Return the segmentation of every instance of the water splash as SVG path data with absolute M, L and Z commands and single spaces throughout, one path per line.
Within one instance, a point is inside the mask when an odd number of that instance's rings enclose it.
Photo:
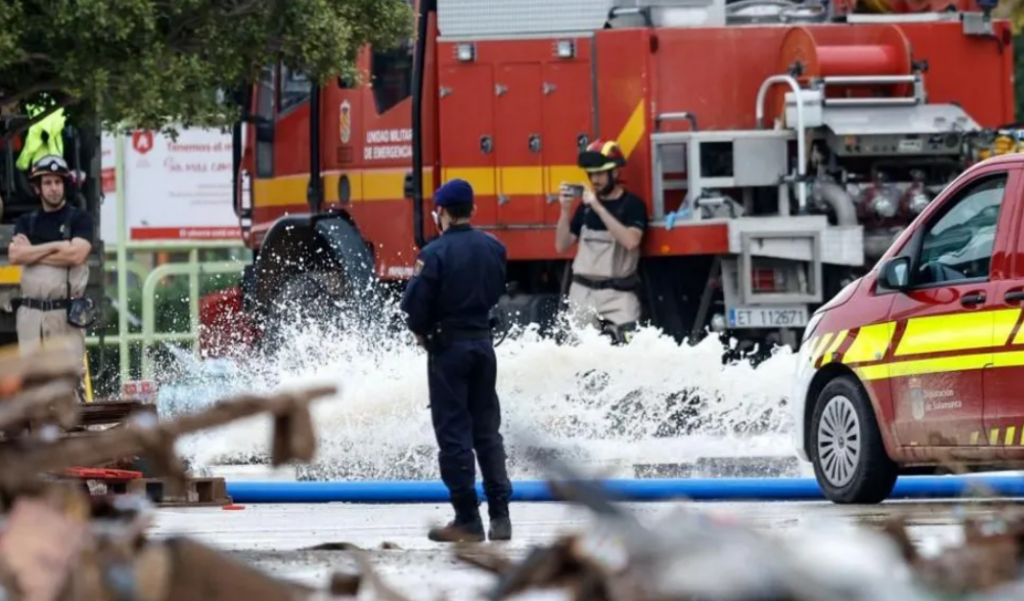
M 513 478 L 540 476 L 524 459 L 526 440 L 543 441 L 544 447 L 563 452 L 610 475 L 633 477 L 636 465 L 692 462 L 702 457 L 757 456 L 793 457 L 786 404 L 795 368 L 795 355 L 784 347 L 756 367 L 746 362 L 722 365 L 723 344 L 712 335 L 695 345 L 680 344 L 653 328 L 641 328 L 628 346 L 615 346 L 593 329 L 573 329 L 565 323 L 562 328 L 574 341 L 565 345 L 538 334 L 537 328 L 514 329 L 496 350 L 499 363 L 498 389 L 503 409 L 503 425 Z M 242 367 L 218 365 L 219 371 L 161 391 L 161 413 L 195 409 L 240 389 L 265 390 L 324 382 L 338 384 L 341 394 L 315 405 L 314 416 L 319 438 L 318 458 L 312 466 L 300 468 L 303 478 L 358 479 L 437 478 L 436 445 L 429 419 L 426 356 L 407 333 L 394 327 L 398 314 L 393 301 L 388 301 L 373 322 L 340 334 L 307 324 L 291 324 L 283 344 L 268 357 Z M 179 451 L 197 466 L 264 462 L 270 438 L 270 420 L 258 417 L 183 439 Z

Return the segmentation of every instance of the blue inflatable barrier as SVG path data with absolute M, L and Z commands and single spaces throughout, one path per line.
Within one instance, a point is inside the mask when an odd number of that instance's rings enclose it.
M 648 502 L 688 499 L 696 501 L 805 501 L 826 499 L 814 478 L 694 478 L 690 479 L 617 479 L 600 481 L 601 486 L 619 501 Z M 334 482 L 228 481 L 227 492 L 236 503 L 309 503 L 338 502 L 368 504 L 399 503 L 445 503 L 448 499 L 448 492 L 441 481 L 344 481 Z M 985 486 L 994 495 L 1006 497 L 1024 497 L 1024 476 L 911 476 L 899 478 L 890 499 L 921 499 L 958 497 L 971 492 L 973 486 Z M 545 481 L 513 481 L 513 502 L 541 502 L 558 501 Z M 484 499 L 482 488 L 478 482 L 478 494 Z

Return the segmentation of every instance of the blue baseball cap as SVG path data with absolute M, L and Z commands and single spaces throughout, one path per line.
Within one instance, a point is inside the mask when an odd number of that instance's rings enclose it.
M 435 206 L 440 207 L 444 207 L 460 205 L 473 204 L 474 199 L 474 195 L 472 187 L 468 182 L 462 179 L 455 179 L 445 183 L 435 192 L 434 197 Z

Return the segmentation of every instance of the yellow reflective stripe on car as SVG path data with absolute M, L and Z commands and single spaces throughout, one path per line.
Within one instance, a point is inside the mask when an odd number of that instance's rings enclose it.
M 883 360 L 896 326 L 891 322 L 868 325 L 860 328 L 853 342 L 842 358 L 843 363 L 859 363 Z
M 979 312 L 910 318 L 892 356 L 900 359 L 883 363 L 893 340 L 897 322 L 886 322 L 873 324 L 859 328 L 853 341 L 840 359 L 842 363 L 851 365 L 861 379 L 867 381 L 896 377 L 981 369 L 987 366 L 998 367 L 1024 366 L 1024 350 L 1001 350 L 1008 345 L 1024 344 L 1024 331 L 1014 332 L 1023 311 L 1018 308 Z M 810 341 L 812 363 L 821 366 L 831 363 L 833 355 L 843 344 L 851 330 L 843 330 L 835 333 L 824 333 Z M 942 357 L 915 359 L 911 356 L 953 352 L 966 351 L 961 354 Z
M 836 334 L 833 340 L 827 346 L 825 350 L 820 357 L 823 365 L 832 362 L 832 357 L 833 355 L 843 343 L 846 339 L 849 332 L 848 330 L 842 330 Z
M 993 334 L 994 314 L 1005 311 L 983 311 L 985 312 L 952 314 L 913 318 L 908 321 L 905 331 L 895 352 L 895 356 L 902 356 L 975 349 L 988 348 L 993 346 Z M 1019 309 L 1012 309 L 1015 316 L 1019 314 Z
M 882 379 L 889 377 L 902 377 L 916 375 L 921 375 L 951 371 L 968 371 L 980 369 L 987 367 L 1015 367 L 1024 366 L 1024 351 L 1017 351 L 995 352 L 984 352 L 925 359 L 900 361 L 859 367 L 854 370 L 861 378 L 868 381 Z
M 815 363 L 820 345 L 822 345 L 824 340 L 828 339 L 832 334 L 826 334 L 821 336 L 814 336 L 801 345 L 801 358 L 804 358 L 813 365 Z
M 811 347 L 811 351 L 810 358 L 812 363 L 815 363 L 821 355 L 829 342 L 831 341 L 835 334 L 833 333 L 828 333 L 816 339 Z
M 889 363 L 882 364 L 867 366 L 862 366 L 854 369 L 861 379 L 865 381 L 870 381 L 884 379 L 890 377 L 889 372 Z
M 839 360 L 849 365 L 861 380 L 868 381 L 951 372 L 965 372 L 987 368 L 1024 367 L 1024 349 L 1014 351 L 1006 346 L 1024 345 L 1024 329 L 1015 333 L 1023 309 L 1013 308 L 976 312 L 912 317 L 906 321 L 906 327 L 892 355 L 899 359 L 886 361 L 887 353 L 893 344 L 898 321 L 887 321 L 857 329 L 823 333 L 808 341 L 811 363 L 820 368 L 834 360 L 834 355 L 846 342 L 852 330 L 857 334 Z M 964 351 L 960 354 L 915 359 L 911 356 Z
M 993 346 L 1000 347 L 1010 343 L 1010 338 L 1017 323 L 1020 317 L 1021 309 L 1015 308 L 1016 309 L 998 310 L 993 312 Z
M 1024 351 L 1006 351 L 1004 352 L 995 352 L 992 356 L 992 360 L 991 362 L 993 367 L 1012 367 L 1024 365 Z
M 978 446 L 985 442 L 990 446 L 1024 446 L 1024 423 L 1020 427 L 1016 426 L 1009 426 L 1004 429 L 998 428 L 993 428 L 988 430 L 987 441 L 984 436 L 984 432 L 975 431 L 970 434 L 970 445 Z
M 954 371 L 965 371 L 981 369 L 990 364 L 992 360 L 992 352 L 968 354 L 926 359 L 895 362 L 889 364 L 889 376 L 894 378 L 915 375 L 921 375 Z

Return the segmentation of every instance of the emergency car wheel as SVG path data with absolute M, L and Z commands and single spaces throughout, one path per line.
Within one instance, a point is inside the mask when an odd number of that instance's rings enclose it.
M 816 478 L 826 497 L 834 502 L 842 504 L 859 504 L 878 503 L 886 499 L 892 491 L 898 475 L 898 467 L 887 454 L 873 409 L 865 392 L 856 381 L 848 377 L 840 377 L 829 382 L 819 394 L 810 426 L 810 448 Z

